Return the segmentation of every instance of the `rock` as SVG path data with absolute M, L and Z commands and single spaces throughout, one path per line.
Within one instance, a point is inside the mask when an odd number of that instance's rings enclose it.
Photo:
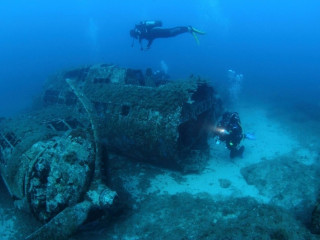
M 95 239 L 108 239 L 117 236 L 121 233 L 121 238 L 128 239 L 165 239 L 169 240 L 182 239 L 195 239 L 199 240 L 212 239 L 244 239 L 248 240 L 265 239 L 282 239 L 298 240 L 305 239 L 316 240 L 317 238 L 310 233 L 291 213 L 279 207 L 258 203 L 252 198 L 228 198 L 218 201 L 212 197 L 206 194 L 193 195 L 184 193 L 173 195 L 163 195 L 151 196 L 140 204 L 138 209 L 133 212 L 129 212 L 127 216 L 122 216 L 121 221 L 116 221 L 112 228 L 108 228 L 102 227 L 104 233 L 103 237 L 98 235 L 93 231 L 86 234 Z
M 220 186 L 223 188 L 229 188 L 231 186 L 231 182 L 227 179 L 219 179 Z
M 258 189 L 260 194 L 270 199 L 271 203 L 293 211 L 297 216 L 301 220 L 307 224 L 309 224 L 311 213 L 315 205 L 318 193 L 318 189 L 320 188 L 320 183 L 316 181 L 318 174 L 318 167 L 303 164 L 294 160 L 294 155 L 288 155 L 272 160 L 266 160 L 241 169 L 241 173 L 249 185 L 253 185 Z

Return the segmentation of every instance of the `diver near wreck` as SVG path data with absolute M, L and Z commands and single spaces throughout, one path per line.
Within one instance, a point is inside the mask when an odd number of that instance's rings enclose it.
M 241 125 L 240 118 L 237 112 L 225 112 L 223 115 L 216 128 L 216 133 L 218 138 L 217 143 L 219 143 L 219 141 L 224 141 L 226 142 L 226 146 L 230 151 L 230 158 L 241 157 L 243 156 L 244 148 L 245 150 L 244 146 L 239 146 L 242 139 L 246 137 L 246 134 L 243 134 L 242 126 Z M 247 137 L 250 138 L 250 136 Z
M 161 38 L 167 38 L 174 37 L 181 34 L 186 33 L 188 32 L 192 34 L 198 44 L 199 44 L 199 41 L 197 35 L 198 34 L 204 35 L 205 33 L 203 32 L 198 30 L 191 26 L 182 26 L 170 28 L 162 28 L 162 22 L 160 21 L 142 21 L 138 24 L 136 24 L 134 29 L 130 30 L 130 35 L 133 39 L 138 39 L 140 44 L 141 50 L 145 50 L 144 49 L 142 45 L 142 40 L 146 40 L 148 41 L 146 49 L 148 50 L 151 46 L 154 40 L 154 39 Z M 133 45 L 134 41 L 132 44 L 132 48 L 134 46 Z

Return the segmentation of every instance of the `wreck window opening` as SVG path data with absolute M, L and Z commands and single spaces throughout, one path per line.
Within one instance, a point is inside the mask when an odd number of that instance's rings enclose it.
M 8 132 L 5 134 L 0 133 L 0 138 L 1 136 L 0 143 L 0 144 L 2 147 L 3 148 L 11 147 L 12 148 L 16 146 L 21 140 L 17 139 L 17 138 L 13 132 Z
M 94 77 L 93 83 L 97 84 L 98 83 L 103 83 L 107 84 L 111 82 L 110 78 L 106 77 L 105 78 L 101 77 L 96 77 L 95 79 Z
M 77 80 L 78 81 L 84 81 L 90 69 L 89 67 L 87 68 L 78 69 L 71 71 L 70 71 L 66 73 L 65 72 L 64 78 L 68 78 Z
M 72 92 L 68 91 L 67 93 L 66 91 L 65 99 L 65 103 L 67 106 L 74 105 L 77 103 L 77 99 L 76 95 Z
M 145 81 L 144 76 L 141 70 L 128 69 L 127 72 L 126 78 L 125 80 L 125 84 L 134 85 L 138 85 L 143 86 L 145 85 Z
M 129 114 L 130 110 L 130 106 L 126 105 L 123 105 L 121 109 L 121 115 L 123 116 L 127 116 Z
M 74 119 L 69 119 L 65 120 L 66 124 L 72 128 L 73 129 L 75 129 L 79 127 L 84 127 L 77 119 L 73 118 Z
M 4 137 L 1 139 L 0 140 L 0 145 L 2 149 L 9 148 L 10 147 L 14 147 L 7 141 L 6 140 Z
M 58 119 L 60 120 L 55 120 L 48 122 L 47 128 L 52 129 L 56 131 L 62 131 L 64 132 L 71 129 L 71 128 L 65 121 L 61 119 L 62 120 Z

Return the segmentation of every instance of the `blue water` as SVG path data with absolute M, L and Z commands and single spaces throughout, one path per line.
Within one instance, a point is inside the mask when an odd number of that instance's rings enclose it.
M 192 73 L 207 77 L 221 84 L 227 79 L 226 72 L 230 68 L 245 75 L 244 91 L 248 96 L 275 99 L 279 97 L 289 103 L 293 101 L 301 101 L 312 104 L 319 103 L 320 83 L 320 1 L 314 0 L 307 1 L 243 0 L 214 0 L 210 1 L 182 0 L 170 1 L 166 0 L 106 1 L 93 0 L 45 1 L 14 1 L 2 0 L 0 7 L 1 22 L 0 27 L 0 116 L 11 115 L 29 105 L 34 97 L 41 93 L 41 88 L 47 77 L 63 69 L 94 63 L 114 63 L 122 66 L 143 69 L 150 67 L 159 70 L 162 59 L 168 66 L 168 71 L 172 78 L 183 78 Z M 137 41 L 132 49 L 131 45 L 132 41 L 128 32 L 137 22 L 147 19 L 163 20 L 164 27 L 191 25 L 206 32 L 206 36 L 199 36 L 201 46 L 197 45 L 190 34 L 181 35 L 174 38 L 155 40 L 150 50 L 145 52 L 140 51 Z

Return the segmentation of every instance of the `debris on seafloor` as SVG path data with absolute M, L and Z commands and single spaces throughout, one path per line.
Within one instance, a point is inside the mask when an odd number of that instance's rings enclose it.
M 152 83 L 152 75 L 144 75 L 141 71 L 123 68 L 106 64 L 100 64 L 67 71 L 60 74 L 48 81 L 37 108 L 22 115 L 9 119 L 3 119 L 0 123 L 0 169 L 2 178 L 10 194 L 15 201 L 15 205 L 32 213 L 44 225 L 25 239 L 66 239 L 75 232 L 80 225 L 85 222 L 93 209 L 103 209 L 106 214 L 117 205 L 117 194 L 106 185 L 106 152 L 111 152 L 144 162 L 183 171 L 198 171 L 202 169 L 209 157 L 209 148 L 207 142 L 210 128 L 222 111 L 221 103 L 209 81 L 193 77 L 183 81 L 174 81 L 155 87 Z

